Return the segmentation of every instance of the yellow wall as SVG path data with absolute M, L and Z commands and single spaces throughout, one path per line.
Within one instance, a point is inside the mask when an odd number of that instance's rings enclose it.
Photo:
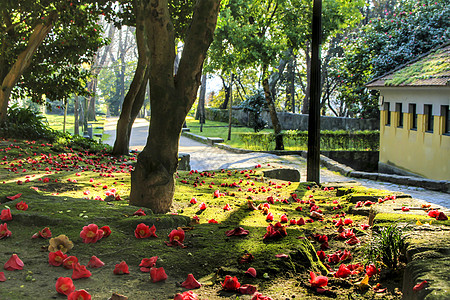
M 442 116 L 434 116 L 434 128 L 433 132 L 425 132 L 425 115 L 418 113 L 417 126 L 417 130 L 410 130 L 412 119 L 411 114 L 404 112 L 403 119 L 403 128 L 395 127 L 400 113 L 393 111 L 389 111 L 382 110 L 380 116 L 380 162 L 385 164 L 390 165 L 427 178 L 437 180 L 450 180 L 450 135 L 442 135 L 442 131 L 444 119 Z M 387 114 L 391 113 L 391 122 L 390 126 L 384 126 Z

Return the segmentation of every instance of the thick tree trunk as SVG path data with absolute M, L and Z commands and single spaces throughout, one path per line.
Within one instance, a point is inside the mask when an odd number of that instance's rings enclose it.
M 91 80 L 90 84 L 90 88 L 89 86 L 88 89 L 92 94 L 93 95 L 89 97 L 88 102 L 88 106 L 87 113 L 88 121 L 96 121 L 95 102 L 96 100 L 95 96 L 97 85 L 97 77 L 95 77 Z
M 147 54 L 149 51 L 145 34 L 144 23 L 144 18 L 140 17 L 136 19 L 136 41 L 139 55 L 138 60 L 138 64 L 132 82 L 123 102 L 121 111 L 116 130 L 116 138 L 112 154 L 117 155 L 129 155 L 129 144 L 132 126 L 137 116 L 145 98 L 145 91 L 149 76 L 149 59 Z M 134 9 L 136 13 L 138 8 L 135 5 Z
M 230 78 L 229 91 L 229 95 L 230 93 L 229 100 L 229 108 L 228 106 L 229 112 L 228 129 L 228 133 L 227 140 L 231 140 L 232 116 L 233 95 L 232 88 L 233 90 L 233 81 L 234 75 L 232 72 Z
M 269 110 L 269 112 L 274 130 L 276 147 L 275 146 L 275 150 L 284 150 L 283 136 L 279 133 L 281 133 L 281 126 L 279 122 L 277 114 L 273 100 L 270 90 L 271 90 L 269 86 L 269 81 L 265 74 L 266 66 L 263 66 L 263 87 L 265 95 L 265 99 L 267 103 Z
M 199 99 L 196 114 L 195 119 L 200 121 L 200 124 L 204 123 L 204 118 L 202 122 L 202 117 L 204 117 L 204 108 L 206 93 L 206 83 L 207 83 L 206 79 L 206 74 L 202 74 L 201 84 L 200 91 Z
M 36 25 L 25 50 L 20 53 L 16 61 L 1 82 L 0 95 L 0 122 L 6 122 L 7 111 L 9 100 L 12 90 L 17 83 L 24 72 L 30 65 L 34 54 L 39 46 L 51 30 L 58 16 L 57 11 L 52 11 L 43 22 Z
M 288 62 L 287 67 L 287 73 L 286 80 L 287 78 L 286 91 L 286 106 L 291 108 L 292 113 L 295 113 L 295 57 L 291 51 L 291 55 Z
M 178 163 L 178 144 L 182 126 L 188 112 L 195 100 L 201 78 L 202 65 L 208 48 L 212 40 L 220 4 L 220 0 L 199 0 L 195 6 L 191 24 L 185 40 L 185 45 L 177 73 L 174 77 L 175 39 L 173 27 L 169 13 L 167 0 L 153 0 L 147 1 L 137 0 L 140 5 L 137 18 L 145 17 L 145 25 L 150 53 L 151 68 L 150 72 L 151 116 L 149 132 L 146 146 L 139 155 L 135 168 L 131 175 L 131 184 L 130 205 L 146 206 L 156 213 L 163 213 L 168 211 L 171 207 L 175 184 L 174 177 Z
M 221 76 L 220 77 L 223 83 L 223 88 L 225 93 L 225 97 L 224 102 L 218 107 L 221 109 L 226 109 L 228 107 L 228 103 L 230 98 L 230 87 L 226 85 L 225 79 Z

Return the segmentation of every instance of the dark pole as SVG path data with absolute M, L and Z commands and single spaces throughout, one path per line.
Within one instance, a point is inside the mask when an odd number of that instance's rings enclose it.
M 314 0 L 313 7 L 312 30 L 311 76 L 310 85 L 310 101 L 309 116 L 308 139 L 307 168 L 307 181 L 312 181 L 320 184 L 320 102 L 321 80 L 320 70 L 321 66 L 320 57 L 321 32 L 322 28 L 321 24 L 322 4 L 322 0 Z

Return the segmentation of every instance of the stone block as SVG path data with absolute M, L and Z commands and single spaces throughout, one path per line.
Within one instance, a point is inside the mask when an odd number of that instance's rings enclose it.
M 190 154 L 186 153 L 179 153 L 179 159 L 178 166 L 178 170 L 181 170 L 190 171 Z
M 278 169 L 274 169 L 265 171 L 263 171 L 265 177 L 282 180 L 288 181 L 299 182 L 300 180 L 300 173 L 297 169 L 287 168 L 282 168 Z
M 217 137 L 209 137 L 207 138 L 207 142 L 209 145 L 213 145 L 217 143 L 223 143 L 224 141 L 224 139 Z

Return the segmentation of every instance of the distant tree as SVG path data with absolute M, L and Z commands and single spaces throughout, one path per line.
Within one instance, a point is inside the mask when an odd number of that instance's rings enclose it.
M 331 63 L 332 67 L 330 74 L 338 81 L 337 98 L 344 102 L 349 110 L 354 116 L 367 118 L 378 116 L 377 100 L 378 96 L 376 92 L 367 90 L 364 85 L 372 79 L 382 75 L 404 64 L 422 54 L 450 40 L 450 7 L 447 0 L 425 1 L 419 1 L 407 0 L 402 2 L 391 11 L 385 11 L 384 15 L 367 21 L 367 24 L 357 31 L 344 38 L 341 44 L 343 54 L 334 58 Z
M 88 0 L 81 3 L 77 0 L 71 2 L 66 0 L 51 1 L 46 0 L 2 1 L 0 8 L 0 121 L 5 121 L 10 97 L 17 98 L 30 97 L 34 102 L 42 103 L 45 99 L 56 100 L 66 100 L 73 92 L 82 95 L 88 95 L 84 87 L 90 73 L 80 67 L 82 63 L 90 63 L 97 49 L 104 44 L 101 34 L 101 29 L 97 22 L 101 14 L 112 12 L 109 1 L 98 1 Z

